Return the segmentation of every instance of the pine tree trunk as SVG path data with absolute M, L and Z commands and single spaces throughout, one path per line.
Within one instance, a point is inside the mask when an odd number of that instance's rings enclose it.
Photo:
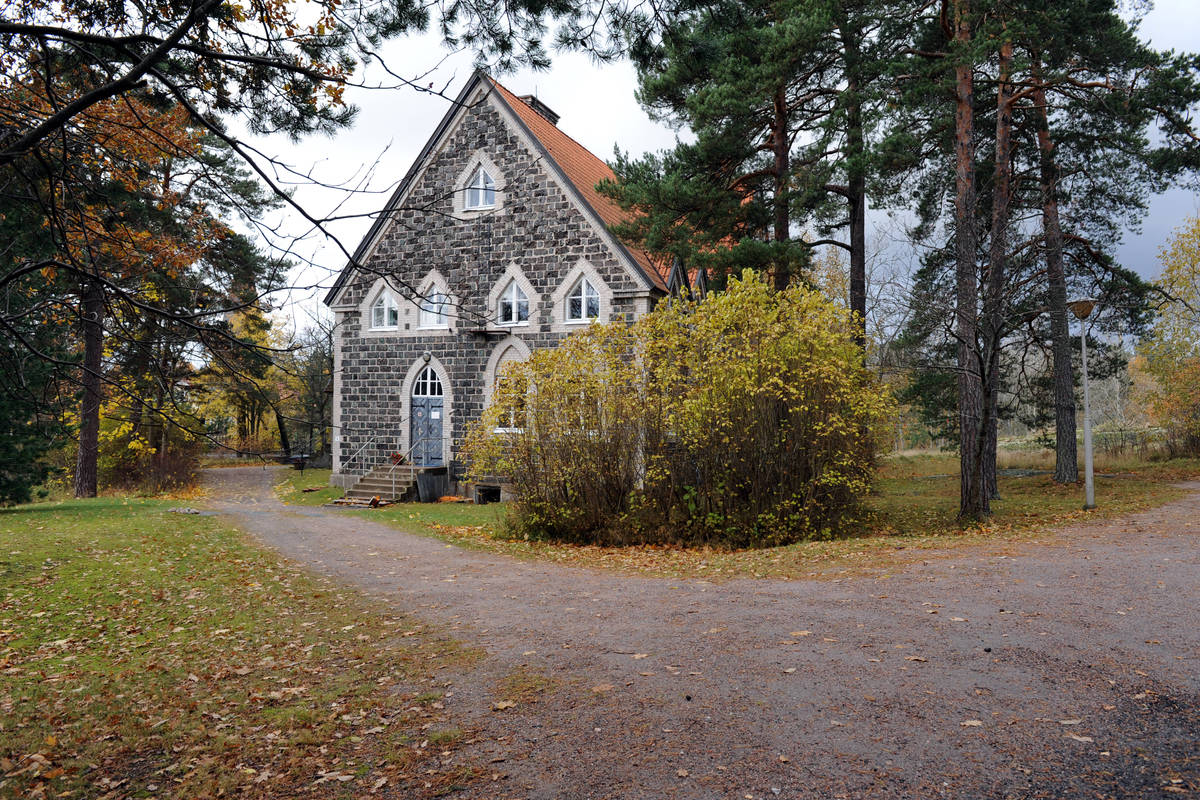
M 158 475 L 156 488 L 161 488 L 166 486 L 169 473 L 169 427 L 164 415 L 159 418 L 160 425 L 158 455 Z M 165 404 L 161 411 L 165 415 L 166 411 Z
M 168 470 L 169 432 L 166 418 L 169 393 L 167 386 L 169 370 L 166 354 L 166 345 L 162 338 L 162 331 L 159 327 L 157 334 L 159 338 L 158 345 L 160 351 L 156 360 L 156 368 L 159 378 L 154 400 L 155 401 L 153 421 L 157 424 L 158 441 L 156 457 L 154 461 L 157 473 L 155 481 L 156 491 L 165 486 Z
M 856 316 L 855 340 L 863 350 L 866 358 L 866 225 L 866 180 L 861 168 L 852 167 L 848 182 L 850 235 L 849 294 L 850 309 Z M 848 145 L 851 159 L 858 160 L 864 156 L 861 110 L 855 100 L 855 107 L 849 115 L 850 122 Z
M 1012 86 L 1010 80 L 1012 57 L 1012 45 L 1006 41 L 1000 48 L 992 218 L 984 316 L 986 367 L 984 379 L 984 445 L 982 453 L 982 469 L 989 499 L 998 496 L 997 466 L 999 393 L 1000 389 L 1000 353 L 1004 330 L 1003 312 L 1011 211 L 1012 144 Z
M 859 44 L 862 38 L 861 31 L 851 27 L 842 4 L 836 4 L 837 24 L 844 51 L 844 61 L 847 84 L 843 96 L 846 103 L 846 148 L 849 231 L 849 308 L 857 317 L 856 341 L 866 354 L 866 170 L 865 166 L 866 154 L 863 120 L 862 101 L 860 97 L 862 60 Z
M 1044 89 L 1039 86 L 1033 93 L 1039 151 L 1040 184 L 1043 206 L 1043 232 L 1046 255 L 1052 358 L 1053 394 L 1056 435 L 1055 439 L 1056 459 L 1054 481 L 1066 484 L 1075 483 L 1079 480 L 1077 455 L 1075 390 L 1063 254 L 1063 238 L 1060 223 L 1057 195 L 1058 171 L 1049 130 L 1047 101 Z M 1034 79 L 1040 80 L 1035 58 Z
M 783 87 L 779 87 L 775 93 L 774 104 L 774 116 L 772 130 L 772 144 L 774 160 L 774 238 L 776 242 L 782 243 L 790 241 L 790 217 L 787 197 L 790 168 L 790 154 L 788 132 L 788 111 Z M 786 289 L 790 282 L 790 266 L 784 253 L 780 252 L 775 264 L 774 287 L 778 290 Z
M 97 496 L 99 435 L 99 415 L 101 403 L 101 375 L 103 344 L 103 315 L 104 311 L 103 292 L 101 285 L 95 281 L 89 281 L 81 293 L 81 324 L 84 349 L 81 380 L 83 393 L 80 410 L 80 427 L 74 483 L 74 495 L 79 498 L 88 498 Z
M 983 391 L 978 343 L 978 276 L 976 260 L 977 234 L 975 218 L 976 194 L 973 100 L 973 70 L 970 63 L 961 63 L 955 67 L 955 262 L 956 284 L 955 333 L 957 342 L 958 394 L 958 414 L 960 433 L 960 521 L 982 520 L 989 514 L 989 500 L 981 471 Z M 972 37 L 969 0 L 953 0 L 954 38 L 961 47 L 967 45 Z M 960 53 L 958 57 L 965 60 L 966 54 Z

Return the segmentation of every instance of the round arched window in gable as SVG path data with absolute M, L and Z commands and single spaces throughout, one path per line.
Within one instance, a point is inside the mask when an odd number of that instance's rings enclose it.
M 434 369 L 430 366 L 426 366 L 419 374 L 414 384 L 412 395 L 415 397 L 442 397 L 444 393 L 441 381 Z

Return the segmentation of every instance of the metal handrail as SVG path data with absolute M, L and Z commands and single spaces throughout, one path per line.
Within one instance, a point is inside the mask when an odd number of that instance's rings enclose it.
M 393 463 L 388 472 L 388 476 L 392 483 L 392 497 L 396 498 L 396 484 L 395 469 L 410 460 L 411 455 L 417 446 L 433 439 L 433 437 L 426 436 L 419 439 L 412 443 L 408 450 L 403 453 L 398 461 L 393 458 Z
M 339 465 L 340 471 L 345 472 L 349 466 L 368 446 L 376 443 L 376 437 L 370 437 L 343 463 Z
M 367 439 L 347 460 L 339 465 L 339 469 L 343 472 L 346 472 L 355 459 L 359 457 L 370 445 L 382 443 L 381 437 L 373 436 Z M 364 458 L 362 462 L 368 473 L 374 465 L 373 461 L 369 462 Z M 407 419 L 401 418 L 399 424 L 401 428 L 407 423 Z M 396 442 L 400 442 L 399 437 Z
M 418 446 L 429 441 L 436 441 L 436 437 L 422 437 L 411 443 L 410 447 L 401 454 L 398 460 L 394 460 L 385 476 L 385 480 L 390 480 L 392 487 L 392 497 L 396 497 L 396 468 L 407 463 L 411 465 L 411 455 Z M 347 470 L 351 463 L 363 453 L 369 445 L 378 444 L 381 440 L 377 437 L 370 437 L 339 467 L 343 472 Z M 369 466 L 364 458 L 364 467 Z M 402 419 L 401 425 L 405 424 Z

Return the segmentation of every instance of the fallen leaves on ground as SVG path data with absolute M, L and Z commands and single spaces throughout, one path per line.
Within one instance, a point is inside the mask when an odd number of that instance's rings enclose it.
M 1020 541 L 1047 536 L 1057 526 L 1115 516 L 1152 507 L 1182 496 L 1183 491 L 1165 482 L 1195 473 L 1196 461 L 1144 465 L 1138 471 L 1105 478 L 1106 502 L 1100 510 L 1081 511 L 1076 488 L 1059 486 L 1047 476 L 1001 477 L 1005 500 L 987 524 L 963 529 L 957 521 L 958 479 L 951 473 L 957 464 L 952 458 L 938 455 L 884 462 L 864 513 L 843 539 L 803 542 L 782 547 L 732 551 L 652 545 L 606 547 L 506 538 L 498 533 L 504 527 L 498 518 L 487 524 L 473 524 L 481 514 L 466 515 L 461 509 L 478 507 L 449 504 L 412 515 L 399 509 L 394 516 L 376 515 L 371 518 L 411 531 L 428 532 L 452 544 L 518 557 L 646 575 L 684 577 L 715 582 L 738 578 L 796 578 L 833 577 L 953 555 L 959 546 L 1000 541 Z
M 403 636 L 411 624 L 356 594 L 315 578 L 257 548 L 214 518 L 166 516 L 166 503 L 106 498 L 15 510 L 0 517 L 0 534 L 7 548 L 0 579 L 0 796 L 298 797 L 355 794 L 410 782 L 431 754 L 425 732 L 440 716 L 441 685 L 437 674 L 472 657 L 429 631 Z M 434 771 L 421 779 L 437 787 L 460 779 L 458 766 L 439 754 Z

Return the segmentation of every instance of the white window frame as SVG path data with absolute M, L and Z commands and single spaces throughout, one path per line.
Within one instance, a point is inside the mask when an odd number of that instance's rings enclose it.
M 469 181 L 464 189 L 464 210 L 482 210 L 497 208 L 497 189 L 495 179 L 481 163 L 476 167 Z M 490 192 L 490 202 L 486 201 Z M 476 202 L 472 202 L 474 193 Z
M 432 398 L 445 398 L 445 393 L 441 378 L 431 364 L 426 366 L 416 375 L 411 393 L 411 397 Z
M 499 434 L 519 434 L 523 433 L 525 429 L 516 425 L 515 412 L 510 412 L 507 426 L 501 425 L 494 428 L 492 433 Z M 495 381 L 495 389 L 499 389 L 507 377 L 502 374 L 497 374 Z
M 480 148 L 466 155 L 462 171 L 457 174 L 453 181 L 452 202 L 453 214 L 460 219 L 475 217 L 482 215 L 502 215 L 506 213 L 507 181 L 504 171 L 493 160 L 485 149 Z M 481 173 L 491 180 L 491 185 L 481 178 Z M 473 198 L 477 204 L 469 203 Z
M 569 324 L 584 324 L 599 320 L 602 312 L 601 294 L 597 287 L 584 275 L 572 287 L 567 293 L 564 299 L 564 321 Z M 580 299 L 580 316 L 572 315 L 571 305 L 574 299 Z M 596 313 L 592 315 L 588 314 L 588 300 L 594 300 Z
M 396 330 L 399 326 L 399 307 L 394 297 L 385 288 L 372 303 L 369 310 L 370 316 L 370 330 Z M 376 317 L 377 311 L 382 320 L 377 323 Z
M 496 310 L 497 325 L 507 327 L 529 326 L 532 303 L 527 293 L 514 277 L 501 293 L 497 301 Z M 510 313 L 507 318 L 503 311 L 505 303 L 509 305 Z M 520 307 L 524 303 L 524 318 L 521 317 Z
M 435 284 L 430 286 L 418 300 L 418 329 L 422 330 L 445 329 L 449 328 L 449 316 L 450 296 L 439 286 Z
M 580 258 L 570 269 L 566 270 L 551 297 L 552 317 L 550 328 L 551 332 L 570 333 L 587 324 L 609 322 L 614 318 L 613 299 L 613 291 L 606 280 L 587 259 Z M 574 294 L 578 297 L 580 279 L 586 279 L 599 296 L 599 318 L 570 318 L 568 314 L 570 308 L 569 295 Z M 586 315 L 586 306 L 581 305 L 582 310 Z

